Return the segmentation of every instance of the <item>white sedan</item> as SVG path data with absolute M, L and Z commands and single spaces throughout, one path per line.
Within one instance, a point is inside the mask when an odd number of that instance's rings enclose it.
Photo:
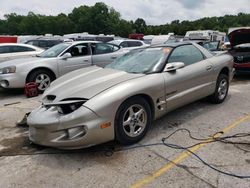
M 128 39 L 119 39 L 117 40 L 113 40 L 109 42 L 109 43 L 117 45 L 125 49 L 126 49 L 130 50 L 144 47 L 148 47 L 149 45 L 140 40 Z
M 39 54 L 44 51 L 44 49 L 37 47 L 36 47 L 32 45 L 25 44 L 13 43 L 4 43 L 0 44 L 0 63 L 4 61 L 5 61 L 22 57 L 26 57 L 35 55 Z
M 115 59 L 119 57 L 128 52 L 128 51 L 121 48 L 115 45 L 96 41 L 79 41 L 77 42 L 64 42 L 52 47 L 45 51 L 35 57 L 23 58 L 7 61 L 0 63 L 0 87 L 7 88 L 23 88 L 26 83 L 35 82 L 38 84 L 38 90 L 42 92 L 49 86 L 52 81 L 61 76 L 71 71 L 90 66 L 94 65 L 102 67 L 110 63 Z

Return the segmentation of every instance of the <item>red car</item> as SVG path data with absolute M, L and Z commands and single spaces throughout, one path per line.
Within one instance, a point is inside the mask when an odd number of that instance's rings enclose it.
M 236 73 L 243 73 L 247 72 L 250 73 L 250 27 L 242 27 L 240 28 L 230 28 L 228 34 L 231 45 L 231 50 L 230 48 L 229 52 L 234 58 L 234 63 L 235 61 L 234 67 L 236 71 Z

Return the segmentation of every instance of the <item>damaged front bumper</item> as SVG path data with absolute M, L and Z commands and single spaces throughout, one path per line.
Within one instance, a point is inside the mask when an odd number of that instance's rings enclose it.
M 27 122 L 29 126 L 29 140 L 36 144 L 64 149 L 75 149 L 88 147 L 109 141 L 114 139 L 114 128 L 113 124 L 114 120 L 111 120 L 100 117 L 92 111 L 85 106 L 81 106 L 80 108 L 69 114 L 64 115 L 59 113 L 56 107 L 47 108 L 42 106 L 32 111 L 28 117 Z M 107 125 L 109 126 L 102 126 Z

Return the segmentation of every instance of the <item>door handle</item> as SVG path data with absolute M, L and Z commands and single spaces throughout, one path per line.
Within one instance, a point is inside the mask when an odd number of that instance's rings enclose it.
M 206 67 L 206 71 L 207 69 L 208 71 L 212 69 L 212 66 L 210 65 Z
M 90 60 L 84 60 L 84 62 L 88 62 Z

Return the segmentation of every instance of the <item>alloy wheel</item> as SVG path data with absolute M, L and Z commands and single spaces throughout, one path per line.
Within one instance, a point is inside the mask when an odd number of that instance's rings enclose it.
M 136 137 L 141 134 L 142 134 L 147 124 L 147 115 L 146 110 L 140 105 L 137 104 L 130 106 L 124 114 L 123 119 L 123 129 L 126 135 L 130 137 Z
M 51 82 L 51 81 L 50 77 L 46 74 L 42 73 L 44 74 L 41 74 L 37 75 L 35 82 L 38 84 L 38 88 L 40 91 L 44 91 L 47 87 L 48 88 Z

